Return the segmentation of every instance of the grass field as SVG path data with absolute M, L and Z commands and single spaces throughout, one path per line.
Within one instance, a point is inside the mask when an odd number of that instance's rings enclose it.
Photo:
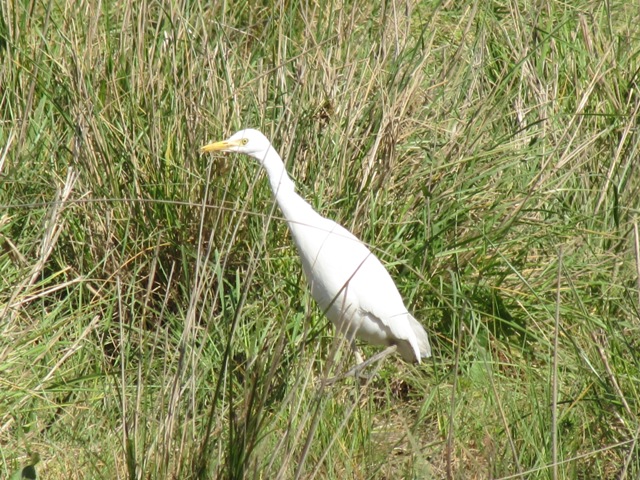
M 301 2 L 89 1 L 54 0 L 38 2 L 0 2 L 0 479 L 40 457 L 38 478 L 91 479 L 301 478 L 352 479 L 631 479 L 640 477 L 640 172 L 640 11 L 632 1 Z M 297 255 L 263 173 L 249 157 L 199 155 L 199 147 L 244 127 L 259 128 L 271 138 L 304 196 L 318 211 L 340 222 L 365 241 L 387 265 L 409 307 L 431 335 L 435 356 L 420 366 L 405 364 L 397 355 L 386 359 L 366 386 L 347 380 L 326 387 L 321 380 L 348 368 L 354 360 L 311 299 Z M 362 346 L 368 357 L 379 349 Z

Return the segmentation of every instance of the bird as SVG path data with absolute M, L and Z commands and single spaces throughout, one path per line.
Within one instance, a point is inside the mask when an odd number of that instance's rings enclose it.
M 241 129 L 226 140 L 209 143 L 199 149 L 202 153 L 213 152 L 228 152 L 244 154 L 254 158 L 266 172 L 274 197 L 287 223 L 302 264 L 304 274 L 311 290 L 312 297 L 338 331 L 346 337 L 355 351 L 355 338 L 373 345 L 387 347 L 383 353 L 397 351 L 405 362 L 418 363 L 432 355 L 429 337 L 423 326 L 409 313 L 399 292 L 387 269 L 365 244 L 344 227 L 316 212 L 311 205 L 296 192 L 295 184 L 288 174 L 282 159 L 265 135 L 255 129 Z M 357 363 L 363 362 L 356 350 Z

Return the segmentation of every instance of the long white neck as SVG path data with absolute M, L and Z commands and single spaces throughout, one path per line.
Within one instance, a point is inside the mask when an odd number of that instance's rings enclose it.
M 274 148 L 270 147 L 265 155 L 257 157 L 264 169 L 266 170 L 273 193 L 278 204 L 284 216 L 288 221 L 299 222 L 303 221 L 311 216 L 318 215 L 306 201 L 295 192 L 295 185 L 287 173 L 283 162 L 281 158 Z
M 283 162 L 281 158 L 274 148 L 270 147 L 266 154 L 256 157 L 260 162 L 262 166 L 267 172 L 272 190 L 277 201 L 280 196 L 295 191 L 295 185 L 288 175 Z

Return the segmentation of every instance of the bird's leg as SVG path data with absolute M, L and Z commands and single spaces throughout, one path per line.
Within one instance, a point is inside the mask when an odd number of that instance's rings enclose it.
M 355 358 L 356 366 L 354 368 L 358 367 L 364 363 L 365 361 L 363 357 L 354 340 L 351 340 L 351 347 Z M 352 375 L 359 381 L 362 386 L 372 379 L 365 375 L 361 375 L 359 370 Z M 344 377 L 348 376 L 348 373 L 342 376 Z M 350 371 L 354 369 L 352 368 Z
M 341 379 L 352 376 L 356 378 L 362 378 L 369 380 L 366 376 L 362 376 L 361 372 L 370 365 L 383 359 L 397 350 L 396 344 L 388 347 L 384 350 L 376 354 L 365 361 L 360 362 L 344 374 L 329 379 L 326 383 L 327 385 L 331 385 Z M 356 353 L 356 358 L 362 360 L 362 358 L 359 353 Z
M 388 347 L 384 350 L 374 355 L 365 361 L 362 361 L 344 374 L 343 377 L 353 376 L 356 377 L 361 377 L 360 373 L 370 365 L 377 362 L 382 360 L 392 353 L 396 352 L 397 348 L 396 344 Z M 361 361 L 363 359 L 360 357 Z
M 364 363 L 364 360 L 360 352 L 355 344 L 355 342 L 352 342 L 351 345 L 357 365 Z

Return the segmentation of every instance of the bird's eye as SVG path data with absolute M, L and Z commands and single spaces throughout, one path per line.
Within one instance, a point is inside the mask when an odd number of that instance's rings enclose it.
M 247 138 L 243 138 L 242 141 L 242 145 L 246 145 L 247 144 L 249 140 Z

